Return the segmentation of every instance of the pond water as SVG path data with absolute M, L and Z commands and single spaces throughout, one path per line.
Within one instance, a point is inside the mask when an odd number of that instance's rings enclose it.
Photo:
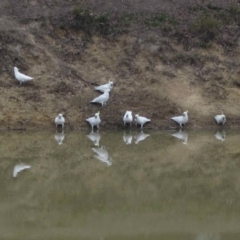
M 163 131 L 129 131 L 107 132 L 101 131 L 92 133 L 86 132 L 36 132 L 1 132 L 0 141 L 1 160 L 0 165 L 0 185 L 1 189 L 0 200 L 0 239 L 88 239 L 99 240 L 112 239 L 120 240 L 124 239 L 133 240 L 158 239 L 171 240 L 175 239 L 206 240 L 240 239 L 240 131 L 220 131 L 175 132 Z

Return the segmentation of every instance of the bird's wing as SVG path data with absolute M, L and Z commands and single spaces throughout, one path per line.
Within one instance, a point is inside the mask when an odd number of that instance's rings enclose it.
M 86 119 L 86 121 L 91 122 L 93 119 L 93 117 Z
M 24 80 L 31 80 L 34 78 L 31 77 L 26 75 L 19 72 L 18 71 L 18 75 L 19 79 Z
M 174 117 L 170 119 L 178 123 L 181 122 L 182 122 L 183 118 L 182 116 L 176 116 L 178 117 Z
M 108 88 L 108 84 L 103 84 L 105 85 L 102 85 L 95 87 L 95 90 L 102 90 Z
M 110 95 L 101 94 L 103 95 L 101 95 L 96 98 L 91 101 L 93 102 L 100 102 L 108 100 L 109 96 Z

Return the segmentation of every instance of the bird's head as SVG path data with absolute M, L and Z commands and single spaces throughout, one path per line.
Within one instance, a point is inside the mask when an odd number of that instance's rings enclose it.
M 135 114 L 135 122 L 136 120 L 139 116 L 139 112 L 138 114 Z

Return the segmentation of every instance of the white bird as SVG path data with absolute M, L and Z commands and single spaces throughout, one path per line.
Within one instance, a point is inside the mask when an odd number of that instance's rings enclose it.
M 85 120 L 89 122 L 89 123 L 92 127 L 93 130 L 94 126 L 98 126 L 97 127 L 99 130 L 99 125 L 101 121 L 100 117 L 99 116 L 100 113 L 99 112 L 95 114 L 94 117 L 91 117 Z
M 104 146 L 100 147 L 102 148 L 92 148 L 92 150 L 98 155 L 95 155 L 96 158 L 105 163 L 109 166 L 112 165 L 112 160 L 109 156 L 108 152 Z
M 62 127 L 63 128 L 64 128 L 65 118 L 64 119 L 63 114 L 60 113 L 55 119 L 55 123 L 57 128 L 60 124 Z
M 217 131 L 214 136 L 215 136 L 216 139 L 223 141 L 225 140 L 225 131 Z
M 183 140 L 183 144 L 187 144 L 188 138 L 188 134 L 186 132 L 182 132 L 182 130 L 180 130 L 180 131 L 173 134 L 171 135 L 179 139 Z
M 127 145 L 132 143 L 132 138 L 133 138 L 131 134 L 125 134 L 125 133 L 124 131 L 123 140 Z
M 152 120 L 145 117 L 139 116 L 139 114 L 136 114 L 135 117 L 135 119 L 134 119 L 136 123 L 137 124 L 141 125 L 141 128 L 143 128 L 143 126 L 146 122 L 150 122 Z
M 109 81 L 109 83 L 95 87 L 95 91 L 96 90 L 103 92 L 108 89 L 111 91 L 111 90 L 113 87 L 113 82 L 111 81 Z
M 14 67 L 14 71 L 15 77 L 20 83 L 21 84 L 28 81 L 33 80 L 33 78 L 29 76 L 23 74 L 18 71 L 20 70 L 16 67 Z
M 95 132 L 92 131 L 89 135 L 86 136 L 93 142 L 95 146 L 99 146 L 99 142 L 101 137 L 99 133 L 97 132 L 99 131 Z
M 55 136 L 55 140 L 57 141 L 59 145 L 63 145 L 62 144 L 65 137 L 64 131 L 63 130 L 60 134 L 60 132 L 56 132 Z
M 27 164 L 21 163 L 16 165 L 15 164 L 13 171 L 13 177 L 17 177 L 18 173 L 24 170 L 24 169 L 28 169 L 32 167 L 31 166 Z
M 123 118 L 124 125 L 126 125 L 126 123 L 129 123 L 131 127 L 131 125 L 133 120 L 132 111 L 126 111 L 126 112 Z
M 109 95 L 110 89 L 106 89 L 103 94 L 92 100 L 91 103 L 99 103 L 103 105 L 101 106 L 106 105 L 107 102 L 109 98 Z
M 217 115 L 214 117 L 217 124 L 221 124 L 224 125 L 226 121 L 226 116 L 222 113 L 221 115 Z
M 150 134 L 147 134 L 143 133 L 143 131 L 139 132 L 141 133 L 137 133 L 134 137 L 135 141 L 135 144 L 137 144 L 141 141 L 145 140 L 149 135 L 150 137 Z
M 183 125 L 185 125 L 188 121 L 188 111 L 184 111 L 182 116 L 179 116 L 171 118 L 171 120 L 172 120 L 179 124 L 182 129 Z

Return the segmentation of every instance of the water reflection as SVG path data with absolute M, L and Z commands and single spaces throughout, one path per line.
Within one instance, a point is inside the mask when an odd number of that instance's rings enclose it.
M 128 145 L 132 143 L 132 139 L 133 137 L 131 133 L 127 134 L 124 132 L 123 139 L 124 142 Z
M 184 131 L 181 130 L 173 134 L 171 134 L 171 135 L 177 138 L 182 140 L 183 142 L 183 144 L 187 144 L 188 138 L 188 134 Z
M 221 240 L 221 237 L 219 233 L 214 233 L 216 234 L 201 234 L 197 235 L 196 240 Z
M 55 134 L 55 140 L 59 143 L 57 144 L 62 145 L 63 141 L 65 137 L 64 130 L 61 131 L 63 132 L 58 132 L 58 130 Z
M 214 135 L 216 139 L 223 141 L 225 140 L 225 131 L 223 130 L 219 131 L 219 130 L 214 134 L 216 135 Z
M 101 132 L 100 147 L 93 144 L 86 136 L 89 132 L 74 131 L 67 136 L 60 148 L 53 138 L 53 132 L 41 132 L 27 131 L 19 133 L 9 131 L 0 133 L 0 150 L 1 154 L 0 165 L 0 183 L 1 187 L 0 202 L 0 238 L 13 240 L 26 239 L 54 239 L 58 240 L 67 239 L 121 239 L 135 240 L 158 239 L 171 240 L 175 239 L 206 240 L 223 240 L 240 239 L 239 223 L 240 215 L 240 176 L 239 151 L 240 131 L 233 131 L 226 129 L 227 140 L 223 144 L 214 138 L 215 131 L 205 131 L 187 132 L 191 139 L 188 148 L 182 146 L 182 140 L 175 139 L 168 131 L 144 131 L 151 135 L 137 145 L 133 143 L 139 141 L 137 133 L 143 136 L 143 132 L 134 133 L 126 130 L 125 135 L 132 139 L 132 145 L 126 145 L 123 141 L 124 132 L 120 131 L 106 132 Z M 24 164 L 16 167 L 13 174 L 13 168 L 18 163 L 24 163 L 29 166 L 20 172 L 24 168 Z
M 23 163 L 18 163 L 20 164 L 15 165 L 13 171 L 13 177 L 17 177 L 18 173 L 26 169 L 32 168 L 31 167 L 31 166 L 27 164 Z
M 135 144 L 137 144 L 141 141 L 145 140 L 146 138 L 150 136 L 150 134 L 145 134 L 142 130 L 140 133 L 136 133 L 134 137 L 135 140 Z
M 99 148 L 92 148 L 92 150 L 98 155 L 95 155 L 96 158 L 101 161 L 105 163 L 109 166 L 112 165 L 112 161 L 111 156 L 110 158 L 108 152 L 104 146 L 103 146 Z
M 95 146 L 99 146 L 99 142 L 101 138 L 100 133 L 99 135 L 98 129 L 96 132 L 92 131 L 91 132 L 91 133 L 86 136 L 93 142 Z

